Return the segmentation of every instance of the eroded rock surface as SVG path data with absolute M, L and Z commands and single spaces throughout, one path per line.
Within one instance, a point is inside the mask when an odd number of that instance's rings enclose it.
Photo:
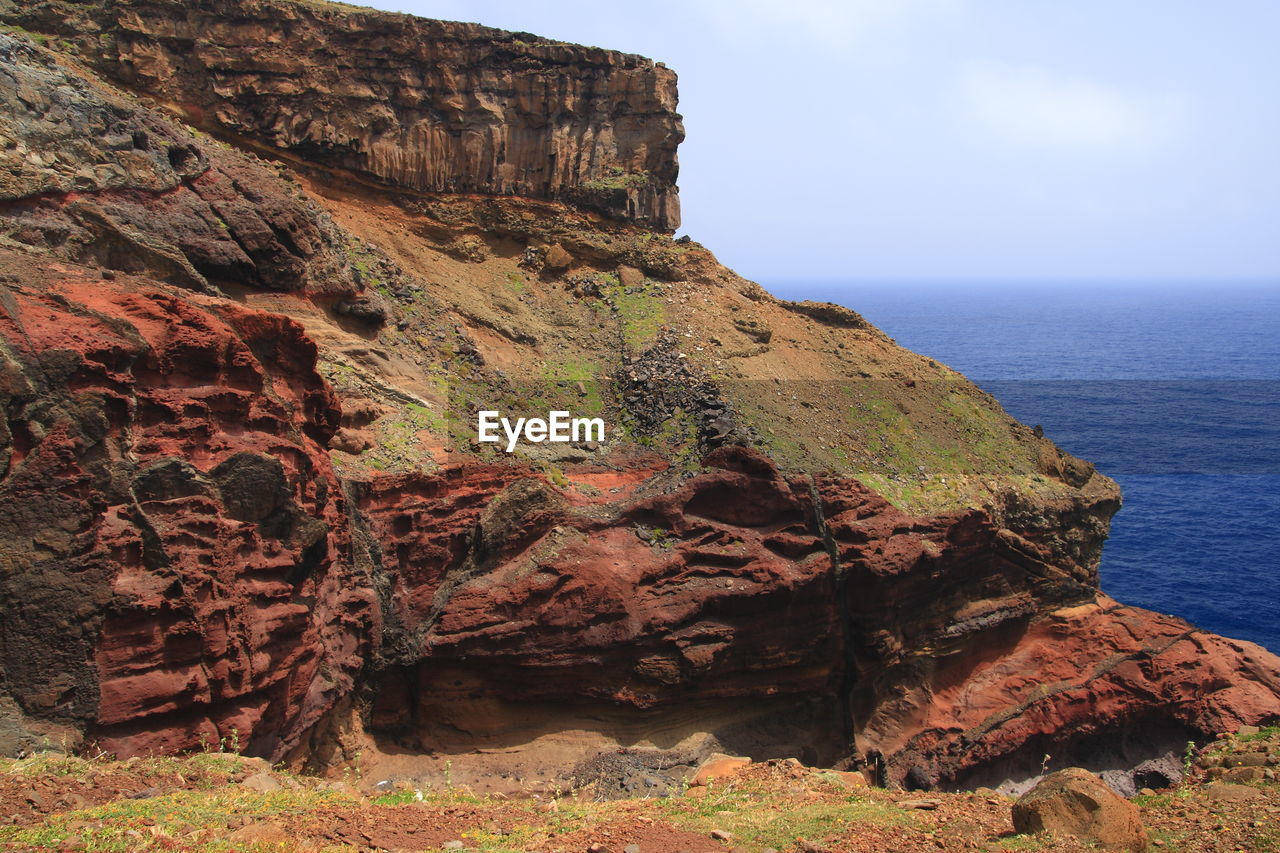
M 126 276 L 109 281 L 80 266 L 36 264 L 7 250 L 1 256 L 11 281 L 0 286 L 0 351 L 6 424 L 0 436 L 0 598 L 5 616 L 0 628 L 5 688 L 27 715 L 73 722 L 104 749 L 129 754 L 190 748 L 232 737 L 257 755 L 278 756 L 352 688 L 371 641 L 375 598 L 353 562 L 341 488 L 323 447 L 338 424 L 337 401 L 314 370 L 315 347 L 291 320 Z
M 234 154 L 205 137 L 198 136 L 67 70 L 12 35 L 0 33 L 0 135 L 6 141 L 0 148 L 0 234 L 9 242 L 105 269 L 141 274 L 186 288 L 210 292 L 223 285 L 342 295 L 360 290 L 340 236 L 326 219 L 302 197 L 300 190 L 263 163 Z

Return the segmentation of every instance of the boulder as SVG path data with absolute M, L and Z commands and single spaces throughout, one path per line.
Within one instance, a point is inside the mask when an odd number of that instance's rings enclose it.
M 1136 806 L 1113 792 L 1100 778 L 1081 768 L 1069 768 L 1046 776 L 1014 804 L 1012 813 L 1015 830 L 1022 834 L 1046 833 L 1056 837 L 1071 836 L 1103 845 L 1106 849 L 1139 852 L 1148 850 L 1148 838 Z
M 1206 786 L 1204 790 L 1206 797 L 1212 801 L 1221 802 L 1243 802 L 1261 800 L 1265 799 L 1266 795 L 1263 791 L 1246 785 L 1227 782 L 1213 782 Z
M 635 288 L 643 286 L 644 282 L 644 275 L 640 270 L 634 267 L 626 265 L 620 265 L 617 271 L 620 283 L 625 288 Z
M 1222 775 L 1222 780 L 1231 783 L 1249 783 L 1260 782 L 1265 779 L 1265 768 L 1254 766 L 1243 766 L 1231 768 L 1225 771 Z
M 266 772 L 257 772 L 245 778 L 241 783 L 242 786 L 251 790 L 261 793 L 270 793 L 281 790 L 283 786 L 274 776 Z
M 366 430 L 360 430 L 343 427 L 337 431 L 330 441 L 329 448 L 354 455 L 360 454 L 374 447 L 376 443 L 373 433 Z
M 714 753 L 699 766 L 690 782 L 691 786 L 703 786 L 713 781 L 735 777 L 746 767 L 752 763 L 750 758 L 725 755 L 720 753 Z
M 554 271 L 560 271 L 568 268 L 573 261 L 573 256 L 568 252 L 559 244 L 554 244 L 547 249 L 544 261 L 545 268 Z
M 1269 755 L 1265 752 L 1251 752 L 1231 755 L 1224 758 L 1222 764 L 1226 767 L 1264 767 L 1268 765 L 1268 761 Z

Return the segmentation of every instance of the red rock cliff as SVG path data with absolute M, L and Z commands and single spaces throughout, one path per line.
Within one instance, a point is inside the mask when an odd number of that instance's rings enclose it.
M 375 598 L 353 563 L 342 490 L 323 447 L 337 423 L 336 401 L 314 371 L 315 347 L 289 319 L 179 292 L 147 279 L 102 279 L 87 268 L 59 264 L 40 266 L 6 251 L 0 258 L 10 279 L 0 298 L 0 397 L 9 416 L 0 443 L 0 604 L 5 612 L 0 637 L 5 689 L 26 716 L 70 722 L 110 750 L 129 753 L 189 748 L 235 736 L 253 752 L 272 756 L 290 747 L 353 686 L 371 641 Z

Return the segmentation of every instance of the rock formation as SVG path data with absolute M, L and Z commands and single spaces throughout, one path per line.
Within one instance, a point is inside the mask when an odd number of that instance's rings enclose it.
M 1138 807 L 1114 793 L 1097 776 L 1079 768 L 1068 768 L 1045 777 L 1035 788 L 1022 796 L 1013 807 L 1014 828 L 1019 834 L 1037 835 L 1046 833 L 1054 837 L 1076 838 L 1100 845 L 1105 849 L 1144 853 L 1149 849 L 1148 835 L 1142 824 Z
M 40 264 L 5 249 L 6 283 L 0 329 L 7 425 L 3 437 L 2 581 L 4 685 L 25 714 L 60 719 L 88 728 L 104 748 L 132 753 L 187 748 L 233 735 L 254 752 L 272 755 L 290 746 L 353 685 L 370 642 L 375 597 L 353 562 L 341 486 L 322 447 L 338 423 L 337 401 L 315 372 L 315 347 L 288 318 L 168 291 L 153 281 L 125 275 L 106 281 L 84 267 Z
M 407 189 L 573 199 L 618 217 L 671 231 L 680 224 L 675 151 L 684 134 L 676 106 L 676 74 L 642 57 L 467 24 L 427 20 L 322 3 L 267 2 L 187 3 L 176 0 L 131 0 L 76 9 L 74 4 L 39 5 L 17 16 L 22 22 L 47 23 L 91 56 L 95 67 L 119 83 L 173 105 L 196 126 Z
M 253 754 L 324 768 L 356 754 L 418 772 L 444 756 L 492 768 L 479 746 L 500 749 L 503 762 L 570 767 L 596 753 L 644 747 L 668 766 L 717 752 L 864 767 L 882 783 L 921 788 L 1037 776 L 1045 755 L 1119 772 L 1195 739 L 1280 715 L 1280 658 L 1101 596 L 1095 569 L 1119 494 L 1113 482 L 1006 415 L 993 400 L 948 368 L 902 350 L 848 308 L 779 301 L 719 265 L 700 245 L 673 240 L 678 122 L 672 73 L 638 58 L 473 27 L 287 0 L 179 4 L 153 0 L 84 3 L 0 4 L 14 31 L 0 34 L 0 608 L 0 748 L 15 752 L 58 736 L 128 755 L 233 739 Z M 475 443 L 474 412 L 491 405 L 526 413 L 560 406 L 605 417 L 606 440 L 525 448 L 511 457 Z

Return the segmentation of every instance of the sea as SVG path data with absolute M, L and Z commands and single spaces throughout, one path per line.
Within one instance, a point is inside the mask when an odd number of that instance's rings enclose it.
M 782 298 L 832 301 L 854 309 L 905 347 L 952 366 L 996 397 L 1011 415 L 1028 425 L 1038 425 L 1062 448 L 1093 463 L 1122 486 L 1124 505 L 1114 520 L 1100 566 L 1102 590 L 1121 602 L 1176 615 L 1210 632 L 1256 642 L 1280 653 L 1280 283 L 988 283 L 761 282 Z

